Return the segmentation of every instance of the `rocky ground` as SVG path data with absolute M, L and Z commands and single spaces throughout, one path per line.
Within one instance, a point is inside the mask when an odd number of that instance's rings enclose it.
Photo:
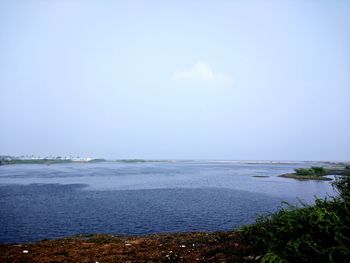
M 256 262 L 260 259 L 259 255 L 255 255 L 248 246 L 243 244 L 238 234 L 234 232 L 216 232 L 214 233 L 194 233 L 172 234 L 163 234 L 135 237 L 123 237 L 108 235 L 100 235 L 80 236 L 64 239 L 43 241 L 35 243 L 17 244 L 0 244 L 0 262 L 80 262 L 91 262 L 95 263 L 112 262 Z

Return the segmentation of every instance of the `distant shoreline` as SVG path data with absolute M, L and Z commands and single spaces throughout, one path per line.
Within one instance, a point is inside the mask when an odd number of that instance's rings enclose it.
M 218 160 L 196 159 L 136 159 L 138 158 L 130 159 L 110 159 L 98 158 L 68 157 L 32 157 L 2 156 L 0 154 L 0 165 L 21 164 L 49 164 L 72 163 L 94 163 L 101 162 L 124 163 L 137 163 L 160 162 L 174 163 L 181 162 L 206 162 L 216 164 L 235 164 L 258 165 L 283 165 L 303 163 L 312 165 L 317 163 L 321 164 L 325 166 L 335 167 L 349 165 L 350 162 L 336 161 L 287 161 L 265 160 Z
M 104 162 L 107 160 L 101 159 L 90 159 L 92 158 L 86 159 L 57 159 L 48 159 L 45 158 L 41 159 L 0 159 L 0 166 L 3 165 L 25 164 L 52 164 L 71 163 L 89 163 Z

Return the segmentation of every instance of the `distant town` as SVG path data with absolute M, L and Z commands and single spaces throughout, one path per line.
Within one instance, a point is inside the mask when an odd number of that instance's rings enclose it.
M 178 162 L 175 160 L 156 160 L 134 159 L 120 159 L 110 160 L 112 159 L 107 160 L 102 158 L 84 157 L 64 156 L 48 156 L 44 157 L 32 155 L 11 156 L 9 155 L 0 155 L 0 165 L 17 164 L 45 164 L 68 163 L 88 163 L 107 162 L 105 161 L 112 162 L 133 163 L 156 162 Z
M 23 164 L 28 163 L 28 164 L 32 163 L 43 164 L 48 163 L 46 164 L 55 163 L 60 163 L 79 162 L 84 163 L 105 161 L 106 160 L 102 159 L 87 157 L 59 156 L 49 156 L 43 157 L 32 155 L 23 155 L 21 156 L 0 156 L 0 165 L 11 164 Z

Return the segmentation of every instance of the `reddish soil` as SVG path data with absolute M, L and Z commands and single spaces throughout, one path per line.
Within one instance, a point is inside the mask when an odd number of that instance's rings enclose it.
M 172 234 L 162 234 L 134 237 L 123 237 L 108 235 L 100 235 L 80 236 L 64 239 L 43 241 L 35 243 L 19 244 L 0 244 L 0 262 L 39 262 L 43 263 L 48 262 L 90 262 L 94 263 L 113 262 L 254 262 L 259 261 L 259 256 L 254 255 L 249 247 L 242 245 L 238 234 L 233 232 L 216 232 L 214 233 L 194 233 Z

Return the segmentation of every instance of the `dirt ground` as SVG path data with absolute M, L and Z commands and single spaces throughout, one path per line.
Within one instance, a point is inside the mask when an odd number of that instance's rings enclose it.
M 134 237 L 124 237 L 108 235 L 87 235 L 55 240 L 48 240 L 35 243 L 19 244 L 0 244 L 0 262 L 39 262 L 43 263 L 48 262 L 90 262 L 94 263 L 113 262 L 258 262 L 260 257 L 254 254 L 247 246 L 243 245 L 237 233 L 231 232 L 216 232 L 214 233 L 194 233 L 172 234 L 162 234 Z

